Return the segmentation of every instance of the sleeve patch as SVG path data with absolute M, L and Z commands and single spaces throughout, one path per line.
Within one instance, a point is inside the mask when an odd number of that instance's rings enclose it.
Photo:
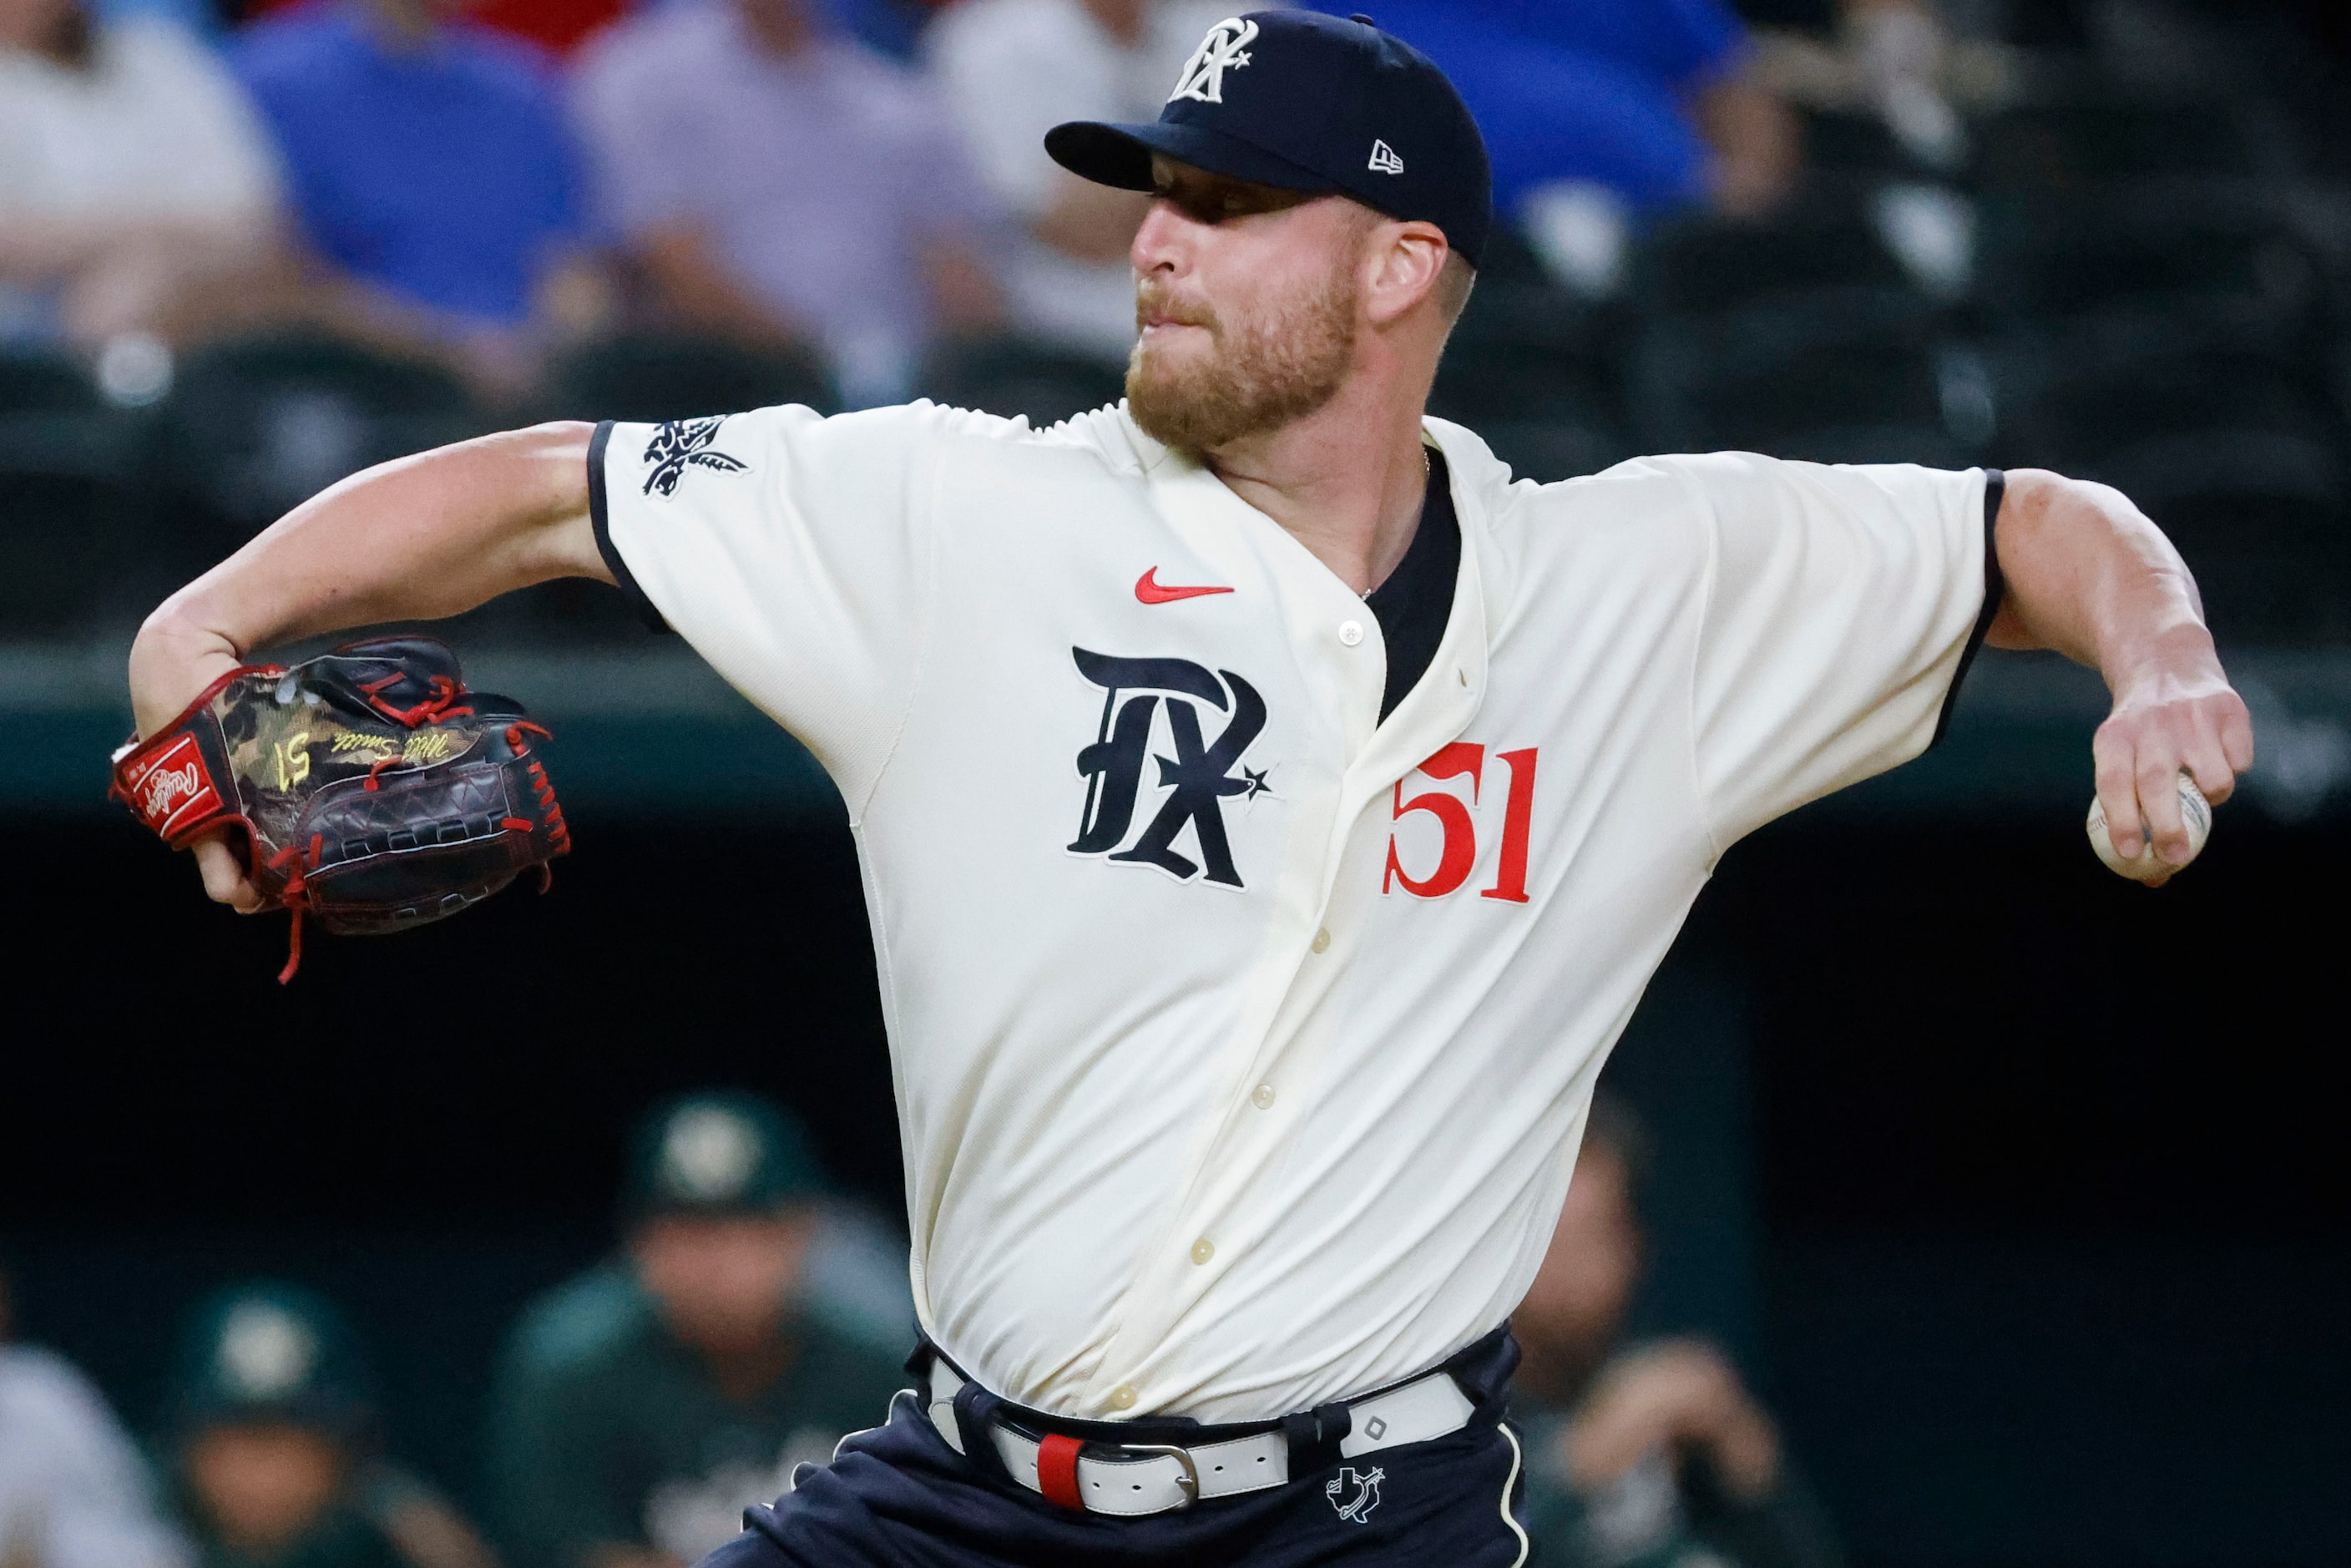
M 647 472 L 643 493 L 666 498 L 673 495 L 690 466 L 726 473 L 747 472 L 747 464 L 712 446 L 727 415 L 720 415 L 694 420 L 667 422 L 657 426 L 643 453 L 643 463 Z

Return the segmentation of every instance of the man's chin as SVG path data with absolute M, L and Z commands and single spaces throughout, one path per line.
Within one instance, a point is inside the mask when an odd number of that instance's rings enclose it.
M 1197 378 L 1176 373 L 1165 363 L 1138 350 L 1125 381 L 1129 414 L 1144 433 L 1165 445 L 1196 454 L 1221 434 L 1215 417 L 1203 418 L 1213 400 L 1204 399 Z

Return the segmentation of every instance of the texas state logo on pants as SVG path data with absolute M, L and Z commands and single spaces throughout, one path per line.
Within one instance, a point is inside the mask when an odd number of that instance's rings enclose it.
M 1384 1478 L 1384 1470 L 1376 1467 L 1365 1472 L 1352 1467 L 1343 1467 L 1337 1477 L 1325 1484 L 1325 1493 L 1341 1519 L 1355 1523 L 1365 1523 L 1380 1500 L 1380 1486 Z

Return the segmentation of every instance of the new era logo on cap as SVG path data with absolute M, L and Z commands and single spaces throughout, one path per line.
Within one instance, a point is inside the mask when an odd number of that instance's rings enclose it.
M 1405 170 L 1403 161 L 1384 140 L 1375 139 L 1373 144 L 1367 167 L 1373 172 L 1393 175 L 1402 175 Z

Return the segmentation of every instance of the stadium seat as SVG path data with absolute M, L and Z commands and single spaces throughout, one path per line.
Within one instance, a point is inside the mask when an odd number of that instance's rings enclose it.
M 2282 119 L 2265 105 L 2234 101 L 2148 101 L 2095 92 L 2063 102 L 2022 105 L 1990 118 L 1975 127 L 1978 174 L 1985 190 L 2081 193 L 2134 181 L 2268 181 L 2290 177 L 2296 168 L 2291 132 Z
M 1985 212 L 1980 295 L 1988 312 L 2011 324 L 2041 331 L 2053 322 L 2097 314 L 2114 318 L 2122 329 L 2172 332 L 2199 322 L 2231 340 L 2250 336 L 2313 344 L 2326 308 L 2325 273 L 2312 247 L 2276 210 L 2248 195 L 2139 188 L 2074 199 L 1993 204 Z
M 1938 176 L 1942 172 L 1924 167 L 1894 134 L 1882 115 L 1855 110 L 1813 110 L 1802 114 L 1803 153 L 1806 165 L 1814 170 L 1880 179 L 1913 180 Z
M 2171 465 L 2184 465 L 2189 475 L 2217 453 L 2234 450 L 2225 444 L 2199 451 L 2181 443 L 2231 433 L 2272 455 L 2291 449 L 2312 455 L 2300 465 L 2313 472 L 2332 472 L 2346 454 L 2342 415 L 2322 372 L 2284 364 L 2250 346 L 2214 348 L 2184 332 L 2171 340 L 2147 340 L 2132 348 L 2095 352 L 2083 340 L 2057 340 L 2036 367 L 2021 371 L 2012 359 L 2006 378 L 2011 412 L 2003 450 L 2012 460 L 2097 474 L 2120 463 L 2139 482 L 2159 481 Z M 2295 466 L 2263 458 L 2259 469 L 2268 486 Z
M 228 536 L 246 534 L 339 478 L 371 464 L 477 434 L 488 427 L 459 377 L 438 363 L 393 356 L 333 338 L 285 334 L 218 343 L 188 355 L 163 406 L 164 455 L 171 482 L 212 515 Z
M 78 364 L 64 356 L 27 349 L 0 351 L 0 421 L 16 415 L 99 412 L 105 404 L 95 384 Z
M 2351 644 L 2351 488 L 2340 460 L 2304 444 L 2244 431 L 2218 431 L 2117 455 L 2093 473 L 2121 486 L 2176 542 L 2195 573 L 2210 622 L 2222 643 Z
M 2195 570 L 2218 633 L 2230 642 L 2309 643 L 2351 639 L 2351 438 L 2325 375 L 2244 345 L 2217 349 L 2185 332 L 2171 343 L 2148 343 L 2103 358 L 2062 341 L 2048 350 L 2035 380 L 2011 377 L 2013 410 L 2002 460 L 2047 466 L 2119 487 L 2173 537 Z
M 1655 323 L 1639 344 L 1632 382 L 1635 428 L 1649 449 L 1686 451 L 1737 449 L 1823 462 L 1918 462 L 1944 467 L 1972 465 L 1997 426 L 1992 377 L 1981 358 L 1928 306 L 1881 296 L 1876 306 L 1830 318 L 1809 307 L 1755 308 L 1719 319 Z
M 750 348 L 702 337 L 646 333 L 627 335 L 575 350 L 559 361 L 549 376 L 543 412 L 549 418 L 660 422 L 789 403 L 804 404 L 827 413 L 838 411 L 841 401 L 829 371 L 813 355 Z
M 1874 221 L 1867 189 L 1822 183 L 1767 219 L 1745 221 L 1709 216 L 1685 217 L 1663 224 L 1636 248 L 1632 294 L 1644 312 L 1653 317 L 1686 317 L 1719 314 L 1761 305 L 1809 301 L 1824 313 L 1837 313 L 1844 299 L 1856 296 L 1916 293 L 1912 279 Z
M 622 592 L 605 584 L 582 579 L 567 579 L 541 583 L 502 597 L 469 613 L 450 633 L 458 644 L 510 643 L 537 647 L 545 644 L 629 646 L 663 635 L 649 628 Z
M 130 622 L 200 563 L 154 536 L 152 497 L 143 480 L 139 423 L 103 414 L 16 414 L 0 419 L 0 549 L 9 566 L 0 576 L 0 641 L 47 637 L 87 631 L 102 619 Z
M 1499 459 L 1509 465 L 1515 476 L 1547 483 L 1595 474 L 1635 455 L 1629 442 L 1618 427 L 1597 420 L 1573 418 L 1503 418 L 1482 423 L 1474 429 Z
M 1013 337 L 962 338 L 939 344 L 926 356 L 916 376 L 915 393 L 941 403 L 1010 417 L 1026 415 L 1031 425 L 1040 429 L 1079 413 L 1117 402 L 1123 395 L 1123 371 L 1120 364 L 1083 353 Z
M 1570 416 L 1614 421 L 1620 407 L 1612 368 L 1578 348 L 1539 340 L 1515 341 L 1499 338 L 1456 338 L 1441 361 L 1429 406 L 1436 415 L 1474 426 L 1498 419 Z
M 1489 243 L 1469 302 L 1449 340 L 1429 404 L 1431 413 L 1468 426 L 1520 476 L 1548 482 L 1595 472 L 1632 455 L 1624 431 L 1619 341 L 1625 327 L 1623 309 L 1581 298 L 1551 277 L 1529 245 L 1508 227 L 1498 227 Z
M 1630 445 L 1622 430 L 1621 404 L 1612 380 L 1582 348 L 1541 341 L 1513 342 L 1497 337 L 1457 339 L 1442 361 L 1429 412 L 1470 428 L 1520 476 L 1548 482 L 1593 472 L 1630 455 Z

